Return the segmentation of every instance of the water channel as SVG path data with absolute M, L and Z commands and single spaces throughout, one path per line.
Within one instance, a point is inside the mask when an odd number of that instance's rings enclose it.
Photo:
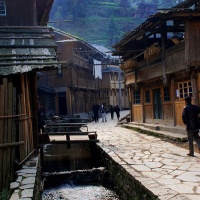
M 106 169 L 102 166 L 101 159 L 101 155 L 98 155 L 95 143 L 72 143 L 70 146 L 66 144 L 52 144 L 44 145 L 43 162 L 42 168 L 43 180 L 44 189 L 42 195 L 42 200 L 56 200 L 60 199 L 67 200 L 112 200 L 110 199 L 118 200 L 120 199 L 117 194 L 114 190 L 114 186 L 110 179 Z

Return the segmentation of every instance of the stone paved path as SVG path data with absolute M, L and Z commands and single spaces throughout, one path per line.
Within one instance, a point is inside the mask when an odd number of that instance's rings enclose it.
M 187 157 L 187 150 L 161 140 L 155 137 L 143 134 L 118 126 L 116 116 L 114 120 L 110 120 L 110 114 L 107 114 L 107 122 L 101 122 L 101 117 L 98 123 L 92 122 L 88 124 L 89 131 L 97 131 L 99 141 L 98 145 L 108 153 L 128 171 L 147 188 L 161 199 L 166 200 L 200 200 L 200 154 L 196 153 L 195 157 Z M 121 111 L 121 117 L 127 115 L 130 111 Z

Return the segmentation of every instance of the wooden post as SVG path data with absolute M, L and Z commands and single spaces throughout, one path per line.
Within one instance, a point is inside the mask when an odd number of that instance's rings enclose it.
M 144 89 L 142 85 L 141 86 L 141 97 L 142 111 L 142 122 L 145 123 L 145 108 L 144 104 L 145 100 Z
M 9 187 L 8 186 L 7 183 L 9 180 L 9 161 L 10 163 L 9 157 L 9 153 L 7 149 L 4 149 L 3 152 L 3 183 L 5 188 Z M 8 82 L 7 78 L 5 78 L 3 79 L 4 95 L 4 115 L 8 115 L 8 89 L 7 85 L 8 87 Z M 8 143 L 8 119 L 4 119 L 3 121 L 4 125 L 3 142 L 4 143 Z
M 66 132 L 66 141 L 68 141 L 67 146 L 67 148 L 71 148 L 70 139 L 70 135 L 71 134 L 67 133 L 69 131 L 67 127 L 65 128 L 64 129 L 65 133 Z
M 134 89 L 134 85 L 132 85 L 130 89 L 131 95 L 130 99 L 131 98 L 130 104 L 131 114 L 131 121 L 134 121 L 134 110 L 133 101 Z
M 29 83 L 29 87 L 32 92 L 31 93 L 32 104 L 31 106 L 33 118 L 32 120 L 33 128 L 33 144 L 34 148 L 38 148 L 39 141 L 38 128 L 38 103 L 37 86 L 37 77 L 36 72 L 32 72 L 30 75 L 30 79 L 31 81 Z
M 12 81 L 10 79 L 12 78 L 9 78 L 8 81 L 7 85 L 8 91 L 7 95 L 8 95 L 7 99 L 8 103 L 8 107 L 6 108 L 8 111 L 7 115 L 12 115 L 13 113 L 12 107 L 13 103 L 13 90 Z M 7 173 L 8 181 L 7 179 L 8 183 L 9 184 L 11 177 L 12 162 L 11 164 L 12 153 L 11 148 L 8 148 L 7 151 L 7 163 L 8 175 Z M 11 143 L 12 142 L 13 126 L 12 122 L 13 120 L 12 118 L 8 118 L 7 121 L 8 130 L 7 133 L 7 143 Z
M 16 115 L 17 113 L 17 92 L 16 87 L 13 86 L 13 95 L 12 95 L 13 97 L 12 112 L 13 115 Z M 12 128 L 13 126 L 12 131 L 12 137 L 11 141 L 13 142 L 17 142 L 17 124 L 16 119 L 13 119 L 12 122 Z M 16 148 L 12 148 L 12 160 L 13 164 L 16 158 Z M 11 172 L 12 176 L 12 180 L 14 180 L 15 176 L 15 169 L 13 165 L 12 166 Z
M 172 106 L 173 114 L 174 126 L 176 126 L 176 116 L 175 103 L 175 98 L 176 98 L 175 94 L 176 96 L 175 89 L 174 77 L 172 75 L 171 80 L 171 93 L 170 91 L 171 95 Z
M 166 22 L 162 22 L 162 28 L 163 28 L 161 32 L 161 37 L 162 53 L 162 63 L 163 77 L 163 81 L 164 85 L 167 85 L 166 69 L 165 54 L 165 45 L 167 36 L 166 33 Z
M 197 77 L 196 72 L 197 71 L 193 70 L 191 72 L 191 82 L 192 88 L 193 98 L 192 98 L 194 106 L 195 105 L 199 105 L 198 91 L 197 82 Z
M 0 149 L 0 192 L 3 188 L 3 149 Z M 0 101 L 0 116 L 4 116 L 4 88 L 3 84 L 1 85 L 0 86 L 0 92 L 1 96 Z M 4 126 L 4 120 L 2 119 L 0 119 L 0 144 L 3 144 Z
M 33 144 L 33 131 L 32 120 L 33 120 L 31 116 L 32 116 L 30 101 L 30 97 L 29 86 L 30 80 L 26 74 L 25 85 L 26 85 L 25 90 L 26 105 L 27 115 L 28 119 L 27 120 L 28 129 L 29 137 L 28 136 L 29 140 L 28 142 L 29 144 L 29 150 L 28 154 L 34 149 Z

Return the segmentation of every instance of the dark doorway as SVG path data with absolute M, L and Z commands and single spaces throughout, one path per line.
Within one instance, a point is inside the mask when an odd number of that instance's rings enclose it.
M 60 93 L 59 93 L 58 97 L 59 103 L 59 114 L 62 115 L 67 115 L 67 106 L 66 97 L 66 93 L 64 92 Z
M 154 107 L 154 119 L 162 119 L 162 111 L 161 98 L 161 94 L 160 89 L 154 89 L 153 91 L 153 95 L 154 101 L 153 99 Z

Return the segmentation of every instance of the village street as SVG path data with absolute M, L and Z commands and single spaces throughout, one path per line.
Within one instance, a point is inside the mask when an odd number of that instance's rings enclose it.
M 117 162 L 127 170 L 133 177 L 139 181 L 149 190 L 153 193 L 158 196 L 159 199 L 164 199 L 199 200 L 200 194 L 200 154 L 196 153 L 194 157 L 187 157 L 188 150 L 179 147 L 155 137 L 143 134 L 118 126 L 117 124 L 116 114 L 113 121 L 110 118 L 110 114 L 107 114 L 107 122 L 101 122 L 101 117 L 98 123 L 92 122 L 88 124 L 89 131 L 97 131 L 99 142 L 97 144 Z M 126 116 L 130 111 L 121 111 L 121 117 Z

